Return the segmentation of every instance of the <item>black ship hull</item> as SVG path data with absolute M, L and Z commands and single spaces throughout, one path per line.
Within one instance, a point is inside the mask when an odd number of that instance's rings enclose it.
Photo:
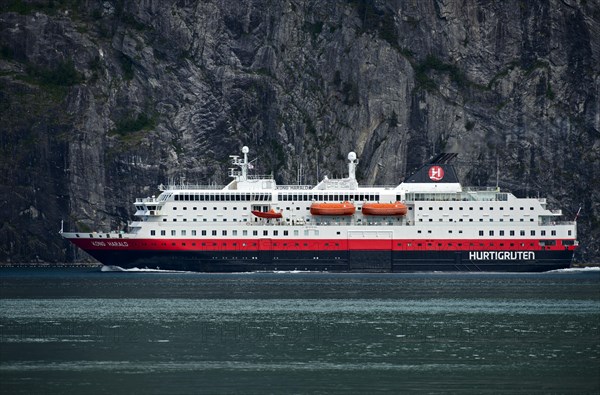
M 542 272 L 570 267 L 573 251 L 529 251 L 507 254 L 501 251 L 478 256 L 468 251 L 351 251 L 252 251 L 146 251 L 94 250 L 88 252 L 104 265 L 130 269 L 135 268 L 218 273 L 235 272 L 284 271 L 369 272 L 480 272 Z

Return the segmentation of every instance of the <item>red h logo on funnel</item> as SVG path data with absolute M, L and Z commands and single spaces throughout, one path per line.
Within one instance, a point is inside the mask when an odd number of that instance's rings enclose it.
M 442 180 L 444 176 L 444 172 L 441 166 L 433 166 L 429 168 L 428 174 L 430 179 L 435 182 L 440 181 Z

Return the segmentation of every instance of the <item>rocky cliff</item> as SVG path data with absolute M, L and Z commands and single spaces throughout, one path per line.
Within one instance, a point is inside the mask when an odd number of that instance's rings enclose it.
M 280 183 L 295 183 L 300 166 L 304 172 L 303 182 L 311 183 L 325 175 L 344 175 L 346 153 L 354 149 L 361 160 L 358 176 L 361 183 L 398 184 L 409 171 L 442 150 L 460 152 L 456 167 L 465 184 L 501 186 L 520 196 L 544 196 L 571 219 L 581 206 L 579 261 L 600 259 L 600 6 L 598 0 L 494 1 L 469 0 L 231 1 L 152 0 L 134 1 L 7 0 L 0 8 L 0 261 L 72 261 L 86 258 L 58 237 L 61 219 L 67 229 L 118 229 L 131 219 L 133 198 L 156 194 L 155 186 L 170 179 L 225 184 L 228 155 L 248 144 L 262 172 L 272 172 Z

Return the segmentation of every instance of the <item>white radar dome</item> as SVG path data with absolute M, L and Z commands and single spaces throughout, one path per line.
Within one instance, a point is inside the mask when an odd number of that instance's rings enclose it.
M 348 160 L 353 161 L 354 159 L 355 161 L 357 157 L 355 152 L 350 152 L 348 155 Z
M 249 153 L 249 148 L 247 146 L 243 146 L 242 149 L 242 153 L 246 154 Z

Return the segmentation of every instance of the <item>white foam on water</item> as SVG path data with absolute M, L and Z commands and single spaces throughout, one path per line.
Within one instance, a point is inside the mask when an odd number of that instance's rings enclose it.
M 593 272 L 600 272 L 600 266 L 588 266 L 590 267 L 572 268 L 561 269 L 553 270 L 546 273 L 572 273 Z
M 191 273 L 187 271 L 165 270 L 159 269 L 139 268 L 135 268 L 125 269 L 115 265 L 104 265 L 101 269 L 102 272 L 142 272 L 147 273 L 145 272 L 158 273 Z

